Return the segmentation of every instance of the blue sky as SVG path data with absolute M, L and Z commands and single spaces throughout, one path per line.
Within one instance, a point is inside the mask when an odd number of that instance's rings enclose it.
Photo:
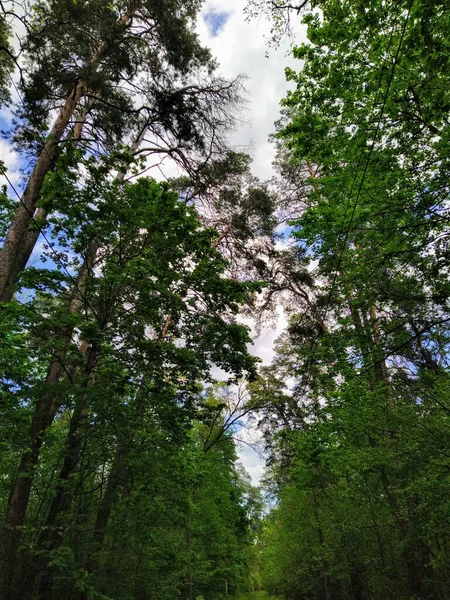
M 212 10 L 204 15 L 204 19 L 208 27 L 210 34 L 214 37 L 218 35 L 223 28 L 227 21 L 229 17 L 229 13 L 225 12 L 218 11 Z

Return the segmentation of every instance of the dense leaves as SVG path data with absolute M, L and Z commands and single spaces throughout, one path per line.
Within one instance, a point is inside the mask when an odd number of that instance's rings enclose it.
M 444 399 L 448 383 L 448 273 L 446 267 L 448 219 L 448 112 L 441 109 L 448 89 L 446 11 L 440 2 L 371 2 L 318 2 L 305 18 L 309 41 L 293 51 L 304 62 L 298 73 L 288 69 L 287 76 L 297 87 L 285 98 L 277 135 L 279 174 L 302 191 L 301 215 L 291 222 L 299 249 L 299 261 L 312 275 L 314 308 L 292 317 L 287 331 L 278 342 L 276 361 L 267 376 L 281 378 L 277 399 L 262 418 L 272 456 L 268 478 L 280 504 L 266 520 L 262 538 L 265 581 L 270 590 L 291 598 L 448 598 L 448 579 L 444 569 L 449 525 L 447 510 L 448 405 Z
M 32 167 L 21 199 L 16 189 L 1 190 L 1 247 L 0 275 L 4 284 L 0 317 L 1 468 L 0 593 L 1 599 L 100 598 L 118 599 L 223 597 L 245 588 L 248 573 L 245 549 L 251 542 L 249 488 L 239 469 L 231 437 L 235 429 L 220 402 L 210 418 L 204 408 L 214 370 L 227 372 L 230 386 L 239 379 L 255 379 L 257 360 L 249 354 L 249 328 L 236 322 L 239 311 L 253 302 L 262 285 L 253 274 L 240 278 L 232 276 L 230 258 L 220 247 L 235 228 L 242 252 L 262 228 L 270 239 L 271 204 L 267 192 L 254 180 L 252 191 L 261 201 L 253 204 L 243 190 L 250 159 L 228 149 L 224 137 L 239 99 L 240 81 L 229 82 L 214 74 L 216 66 L 208 50 L 201 46 L 194 31 L 199 2 L 78 3 L 61 1 L 3 7 L 15 26 L 20 21 L 18 79 L 13 142 Z M 177 187 L 141 175 L 168 155 L 185 172 Z M 2 63 L 0 73 L 1 101 L 7 100 L 3 85 L 14 60 L 7 44 L 7 30 L 1 20 Z M 217 202 L 232 179 L 237 192 L 226 208 Z M 199 191 L 189 197 L 191 181 Z
M 166 187 L 144 177 L 130 185 L 108 180 L 94 167 L 90 188 L 77 189 L 69 172 L 54 192 L 49 180 L 45 194 L 72 198 L 64 217 L 59 215 L 53 230 L 60 256 L 66 259 L 66 276 L 46 268 L 27 270 L 22 282 L 36 291 L 26 304 L 14 302 L 2 313 L 6 335 L 2 342 L 2 383 L 5 412 L 1 431 L 8 448 L 2 455 L 5 489 L 22 490 L 21 478 L 33 479 L 33 488 L 27 492 L 25 529 L 21 537 L 21 562 L 9 586 L 23 597 L 57 597 L 67 589 L 103 593 L 105 597 L 124 598 L 130 593 L 147 597 L 152 586 L 154 598 L 189 592 L 188 597 L 214 589 L 220 597 L 226 586 L 237 589 L 245 580 L 244 546 L 249 542 L 245 502 L 241 497 L 232 443 L 227 436 L 217 436 L 221 446 L 228 444 L 227 459 L 210 444 L 206 458 L 195 416 L 202 404 L 199 384 L 210 379 L 213 364 L 237 377 L 254 375 L 255 359 L 248 355 L 249 331 L 234 322 L 234 316 L 258 284 L 234 281 L 223 275 L 227 263 L 214 246 L 218 231 L 202 227 L 194 210 Z M 81 290 L 69 275 L 94 233 L 103 250 Z M 46 368 L 51 356 L 58 357 L 63 366 L 60 378 L 51 380 Z M 36 436 L 36 417 L 45 409 L 46 421 L 40 425 L 39 437 L 46 436 L 43 445 Z M 29 443 L 33 449 L 32 460 L 27 449 L 20 460 L 23 473 L 16 471 L 16 458 Z M 72 301 L 78 301 L 78 311 L 68 310 L 67 295 L 74 284 Z M 106 549 L 121 539 L 121 559 Z M 84 204 L 88 220 L 80 223 L 77 218 Z M 203 519 L 209 510 L 213 518 L 207 529 Z M 156 573 L 161 573 L 157 587 L 149 585 Z M 199 558 L 205 550 L 205 538 L 212 555 Z M 135 572 L 139 564 L 148 565 L 138 577 Z M 27 423 L 31 417 L 33 425 L 27 435 Z M 130 546 L 122 534 L 125 526 Z M 163 544 L 156 548 L 153 538 Z M 211 544 L 217 538 L 217 551 Z

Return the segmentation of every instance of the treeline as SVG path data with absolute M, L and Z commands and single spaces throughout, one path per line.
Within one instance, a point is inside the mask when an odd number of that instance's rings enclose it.
M 448 508 L 450 435 L 449 370 L 449 146 L 450 14 L 446 2 L 421 0 L 401 1 L 349 2 L 323 0 L 301 9 L 309 40 L 293 50 L 300 68 L 286 72 L 296 88 L 285 97 L 275 139 L 278 149 L 278 171 L 286 190 L 297 195 L 301 214 L 291 222 L 298 247 L 298 259 L 314 280 L 310 289 L 315 310 L 296 311 L 277 345 L 277 355 L 259 390 L 273 401 L 261 417 L 271 457 L 266 481 L 278 504 L 265 520 L 260 547 L 264 584 L 270 592 L 291 599 L 449 599 L 450 515 Z
M 7 133 L 20 159 L 21 177 L 17 183 L 1 164 L 9 185 L 1 191 L 0 310 L 0 511 L 0 595 L 1 599 L 113 599 L 223 598 L 244 589 L 249 576 L 245 549 L 252 543 L 252 523 L 259 500 L 237 462 L 232 435 L 245 408 L 241 394 L 214 387 L 213 368 L 226 371 L 231 383 L 256 377 L 256 359 L 249 354 L 249 329 L 237 322 L 238 311 L 251 306 L 261 285 L 253 262 L 255 244 L 273 245 L 273 195 L 249 174 L 249 156 L 231 151 L 225 139 L 239 109 L 241 82 L 221 79 L 209 51 L 200 44 L 194 29 L 200 2 L 142 0 L 131 2 L 53 0 L 24 4 L 1 1 L 0 100 L 15 115 Z M 160 173 L 169 160 L 181 176 L 161 184 L 149 176 Z

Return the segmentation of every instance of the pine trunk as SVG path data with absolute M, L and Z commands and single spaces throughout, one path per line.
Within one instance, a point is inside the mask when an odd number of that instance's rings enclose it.
M 14 288 L 20 274 L 24 269 L 32 253 L 40 233 L 39 225 L 46 220 L 47 214 L 45 210 L 36 208 L 45 178 L 51 167 L 55 156 L 55 152 L 87 86 L 86 81 L 79 81 L 76 85 L 60 110 L 42 150 L 39 155 L 14 215 L 3 245 L 0 251 L 0 303 L 7 302 L 13 298 Z M 109 49 L 109 44 L 104 40 L 89 61 L 89 65 L 95 65 L 106 55 Z M 134 10 L 129 10 L 119 19 L 119 24 L 126 28 L 133 16 Z M 76 123 L 75 128 L 75 133 L 78 137 L 83 124 Z
M 0 252 L 0 303 L 10 301 L 14 293 L 14 287 L 19 275 L 24 269 L 30 257 L 40 233 L 39 229 L 35 224 L 46 220 L 47 212 L 41 208 L 37 214 L 37 203 L 45 178 L 51 167 L 55 156 L 55 150 L 61 139 L 71 119 L 83 93 L 85 83 L 80 81 L 67 99 L 58 116 L 51 130 L 47 140 L 37 160 L 16 210 L 7 234 Z

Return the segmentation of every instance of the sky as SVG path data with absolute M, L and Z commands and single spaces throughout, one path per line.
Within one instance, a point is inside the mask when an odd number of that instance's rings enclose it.
M 270 178 L 273 173 L 272 164 L 274 157 L 274 147 L 268 139 L 275 129 L 274 124 L 279 118 L 280 101 L 285 95 L 290 84 L 286 83 L 284 71 L 287 66 L 298 70 L 300 65 L 298 60 L 293 59 L 290 52 L 290 43 L 287 39 L 276 49 L 268 47 L 267 40 L 270 28 L 269 22 L 262 17 L 251 22 L 246 22 L 244 12 L 245 0 L 206 0 L 198 24 L 199 35 L 203 43 L 210 48 L 218 61 L 220 74 L 229 78 L 233 78 L 242 73 L 246 75 L 247 107 L 241 124 L 231 136 L 230 141 L 239 150 L 247 151 L 253 158 L 252 172 L 263 180 Z M 264 330 L 254 343 L 252 352 L 261 358 L 264 364 L 270 364 L 273 356 L 273 342 L 282 332 L 287 322 L 281 313 L 275 328 Z M 240 460 L 250 475 L 254 484 L 258 483 L 263 473 L 264 459 L 248 445 L 242 443 L 237 445 Z M 250 424 L 239 432 L 239 437 L 252 445 L 261 443 L 259 433 Z M 299 44 L 304 38 L 304 32 L 300 28 L 294 41 Z
M 248 77 L 245 83 L 246 91 L 247 109 L 243 115 L 243 122 L 231 137 L 231 142 L 238 148 L 249 152 L 254 158 L 253 169 L 254 174 L 263 179 L 270 177 L 274 151 L 273 146 L 268 139 L 269 135 L 274 132 L 274 123 L 279 117 L 279 104 L 288 89 L 284 71 L 287 66 L 298 68 L 300 62 L 291 57 L 289 40 L 284 40 L 279 49 L 269 48 L 266 40 L 270 29 L 270 23 L 263 17 L 246 23 L 244 14 L 245 0 L 229 0 L 225 3 L 221 0 L 205 0 L 198 24 L 198 31 L 202 42 L 211 49 L 213 55 L 218 61 L 220 74 L 229 78 L 234 78 L 240 74 L 244 74 Z M 302 40 L 301 31 L 295 42 Z

